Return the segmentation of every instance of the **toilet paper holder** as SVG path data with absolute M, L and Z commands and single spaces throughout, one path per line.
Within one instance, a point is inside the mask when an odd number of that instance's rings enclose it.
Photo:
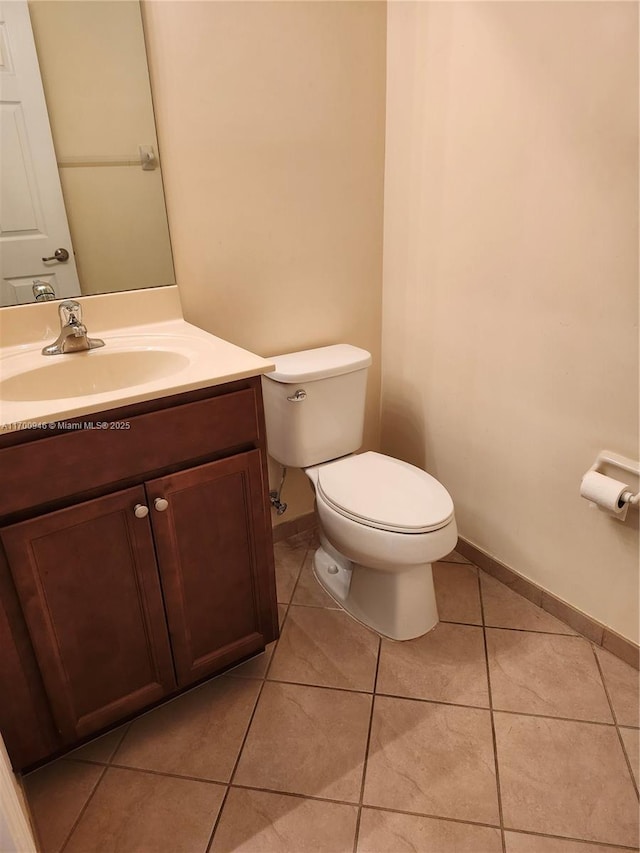
M 604 474 L 603 469 L 608 465 L 634 475 L 640 478 L 640 463 L 610 451 L 602 450 L 589 470 L 589 472 Z M 637 507 L 640 502 L 640 492 L 635 493 L 630 489 L 620 496 L 620 501 L 624 504 Z

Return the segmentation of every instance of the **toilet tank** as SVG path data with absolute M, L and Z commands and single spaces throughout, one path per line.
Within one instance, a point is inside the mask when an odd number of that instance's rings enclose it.
M 368 351 L 349 345 L 341 344 L 270 357 L 276 366 L 275 370 L 262 376 L 268 453 L 283 466 L 303 468 L 346 455 L 355 451 L 361 446 L 363 437 L 367 372 L 372 360 Z

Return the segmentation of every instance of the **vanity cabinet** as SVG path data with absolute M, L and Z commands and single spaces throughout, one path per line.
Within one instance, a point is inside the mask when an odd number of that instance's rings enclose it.
M 0 461 L 5 487 L 0 495 L 0 639 L 6 652 L 0 662 L 0 724 L 15 769 L 23 768 L 71 746 L 258 651 L 278 636 L 277 617 L 260 382 L 255 378 L 59 424 L 53 431 L 23 431 L 0 437 Z

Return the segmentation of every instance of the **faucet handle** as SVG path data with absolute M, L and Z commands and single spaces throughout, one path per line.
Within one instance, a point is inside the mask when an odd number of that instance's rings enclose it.
M 59 313 L 61 325 L 65 326 L 82 322 L 82 307 L 80 303 L 74 300 L 63 300 L 59 306 Z

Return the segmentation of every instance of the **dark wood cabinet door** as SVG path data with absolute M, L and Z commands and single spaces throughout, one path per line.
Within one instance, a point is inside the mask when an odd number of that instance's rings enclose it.
M 136 518 L 134 505 L 147 503 L 143 486 L 133 488 L 3 528 L 0 533 L 56 724 L 67 743 L 100 729 L 156 701 L 176 688 L 149 518 Z
M 146 483 L 176 670 L 180 687 L 191 683 L 263 647 L 276 636 L 277 617 L 270 544 L 266 540 L 267 533 L 260 452 L 255 450 L 163 477 Z

